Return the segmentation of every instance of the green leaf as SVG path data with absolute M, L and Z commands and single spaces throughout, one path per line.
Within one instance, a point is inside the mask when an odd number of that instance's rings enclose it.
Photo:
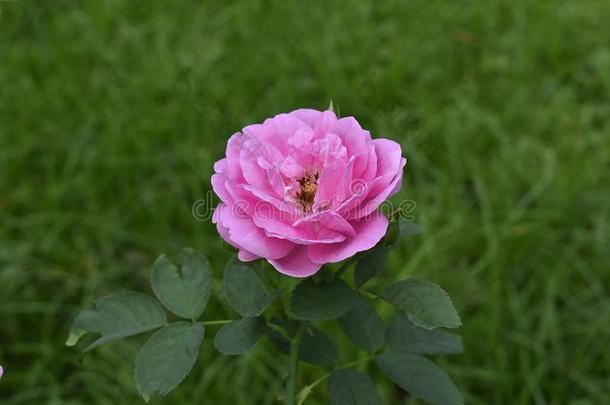
M 385 336 L 385 328 L 383 323 L 376 312 L 373 306 L 364 297 L 359 297 L 355 306 L 348 312 L 339 319 L 339 324 L 345 333 L 355 342 L 361 346 L 366 350 L 370 352 L 375 352 L 383 345 Z
M 137 355 L 135 365 L 135 378 L 138 390 L 146 401 L 154 393 L 165 395 L 179 384 L 191 370 L 198 357 L 199 350 L 204 334 L 203 324 L 180 321 L 168 325 L 151 336 L 141 349 Z
M 351 289 L 347 283 L 339 278 L 332 281 L 323 281 L 317 284 L 311 279 L 307 279 L 294 288 L 290 302 L 290 313 L 299 320 L 316 321 L 329 320 L 336 319 L 350 310 L 357 301 L 357 295 L 355 291 Z
M 358 260 L 354 274 L 355 285 L 359 288 L 365 284 L 368 280 L 382 272 L 388 257 L 389 249 L 387 246 L 379 246 L 369 251 L 365 256 Z
M 336 365 L 339 357 L 338 351 L 332 340 L 325 334 L 317 328 L 310 327 L 305 332 L 301 341 L 298 354 L 300 359 L 311 364 L 323 366 L 331 366 Z
M 236 355 L 248 352 L 257 342 L 265 330 L 266 325 L 263 317 L 253 317 L 234 321 L 223 326 L 216 335 L 214 342 L 216 349 L 224 354 L 231 355 Z
M 399 233 L 401 238 L 409 236 L 417 235 L 422 233 L 422 229 L 419 225 L 405 221 L 406 220 L 400 220 L 399 223 Z
M 283 334 L 272 328 L 268 328 L 267 331 L 269 337 L 271 341 L 279 351 L 286 354 L 289 353 L 290 345 L 290 340 Z M 289 333 L 293 333 L 297 328 L 297 323 L 288 319 L 272 318 L 269 323 L 279 327 L 283 329 Z
M 451 333 L 439 328 L 432 330 L 421 328 L 415 325 L 404 315 L 396 315 L 388 327 L 387 336 L 388 344 L 392 349 L 399 350 L 405 350 L 417 354 L 451 354 L 463 352 L 463 344 L 462 339 L 458 334 Z
M 199 318 L 206 306 L 212 291 L 212 275 L 207 259 L 192 249 L 183 249 L 180 269 L 169 261 L 165 255 L 161 255 L 153 265 L 151 275 L 151 282 L 154 293 L 165 307 L 178 316 L 193 320 Z
M 461 326 L 461 321 L 455 308 L 446 292 L 436 285 L 427 281 L 415 279 L 407 279 L 399 282 L 390 287 L 383 295 L 383 298 L 394 305 L 399 310 L 405 313 L 412 322 L 418 326 L 427 329 L 432 329 L 439 327 L 455 328 Z
M 418 225 L 400 218 L 390 222 L 389 228 L 387 233 L 383 240 L 383 244 L 393 248 L 397 244 L 403 239 L 410 236 L 417 235 L 422 233 L 422 228 Z
M 422 356 L 406 352 L 388 352 L 375 358 L 376 363 L 388 378 L 413 395 L 431 403 L 437 405 L 448 405 L 463 404 L 463 400 L 461 394 L 448 375 L 442 369 L 426 358 Z
M 103 335 L 85 349 L 87 351 L 102 344 L 121 338 L 137 334 L 161 327 L 167 323 L 165 313 L 159 303 L 151 297 L 140 293 L 129 291 L 120 291 L 98 299 L 91 308 L 81 312 L 72 323 L 69 336 L 66 344 L 70 346 L 76 344 L 80 337 L 89 332 Z
M 277 293 L 269 293 L 267 288 L 261 279 L 252 267 L 241 263 L 231 262 L 227 267 L 224 274 L 224 282 L 227 299 L 232 308 L 245 318 L 259 316 L 277 296 Z
M 329 382 L 329 389 L 332 405 L 380 405 L 381 401 L 375 386 L 368 376 L 360 372 L 350 369 L 340 369 L 332 372 Z
M 328 336 L 318 329 L 310 326 L 305 332 L 301 341 L 298 354 L 300 360 L 311 364 L 323 366 L 329 366 L 336 365 L 338 358 L 338 351 L 334 343 Z M 290 341 L 283 335 L 274 330 L 269 330 L 269 336 L 271 341 L 280 352 L 288 354 L 290 345 Z M 273 323 L 279 326 L 290 329 L 294 329 L 293 327 L 282 320 L 274 320 Z
M 385 235 L 380 243 L 388 246 L 392 247 L 396 244 L 400 237 L 399 230 L 399 220 L 395 219 L 390 219 L 388 229 Z

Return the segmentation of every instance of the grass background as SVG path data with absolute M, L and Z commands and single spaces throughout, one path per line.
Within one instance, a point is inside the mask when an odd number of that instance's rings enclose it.
M 0 383 L 1 403 L 128 403 L 137 399 L 130 363 L 142 339 L 105 346 L 85 356 L 63 345 L 72 315 L 95 298 L 120 288 L 147 290 L 148 267 L 158 254 L 191 245 L 208 255 L 219 278 L 227 256 L 211 223 L 194 221 L 190 207 L 209 190 L 212 163 L 223 155 L 226 138 L 247 124 L 299 107 L 325 108 L 332 98 L 343 116 L 355 115 L 375 136 L 398 140 L 409 161 L 401 197 L 416 201 L 415 218 L 426 230 L 393 253 L 388 268 L 392 277 L 422 276 L 440 284 L 450 293 L 462 315 L 466 353 L 442 361 L 465 394 L 468 404 L 604 404 L 610 402 L 610 83 L 610 2 L 598 0 L 571 2 L 532 1 L 446 2 L 428 0 L 369 2 L 330 1 L 311 4 L 274 1 L 227 2 L 163 1 L 17 1 L 0 1 L 0 362 L 8 370 Z M 281 394 L 284 361 L 265 343 L 246 356 L 231 358 L 214 355 L 210 327 L 197 366 L 182 385 L 160 403 L 270 403 Z M 409 403 L 398 390 L 372 371 L 385 403 Z M 345 361 L 360 355 L 338 331 L 330 331 L 341 345 Z M 205 318 L 223 319 L 234 315 L 216 299 Z M 324 389 L 314 392 L 309 403 L 326 403 Z M 316 372 L 304 366 L 301 384 L 313 380 Z

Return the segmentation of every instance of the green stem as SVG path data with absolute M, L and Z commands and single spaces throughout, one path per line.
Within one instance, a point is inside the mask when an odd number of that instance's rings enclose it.
M 234 320 L 217 320 L 215 321 L 206 321 L 201 323 L 206 326 L 219 325 L 223 325 L 231 322 Z
M 353 257 L 344 262 L 341 266 L 335 273 L 335 278 L 340 278 L 343 274 L 356 260 L 356 256 L 353 256 Z
M 360 294 L 364 295 L 364 296 L 369 298 L 373 300 L 379 299 L 383 298 L 378 295 L 371 293 L 367 291 L 361 290 L 359 290 Z
M 297 397 L 299 399 L 297 405 L 302 405 L 307 397 L 316 386 L 328 378 L 333 372 L 329 372 L 302 389 L 298 394 Z M 351 367 L 358 364 L 369 361 L 376 356 L 369 356 L 337 367 L 334 369 L 337 370 Z
M 279 333 L 290 341 L 292 341 L 292 339 L 286 331 L 285 329 L 278 325 L 276 325 L 272 323 L 267 323 L 267 326 L 271 329 Z
M 305 323 L 300 323 L 298 330 L 295 337 L 291 343 L 289 355 L 289 366 L 286 389 L 285 400 L 285 405 L 294 405 L 295 401 L 295 391 L 297 370 L 298 360 L 298 353 L 300 344 L 303 334 L 305 330 Z

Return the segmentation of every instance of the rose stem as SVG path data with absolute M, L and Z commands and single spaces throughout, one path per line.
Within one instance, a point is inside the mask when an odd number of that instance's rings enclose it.
M 305 329 L 305 324 L 300 322 L 298 330 L 295 337 L 291 343 L 289 355 L 289 366 L 286 389 L 285 402 L 286 405 L 294 405 L 295 397 L 295 388 L 297 371 L 298 359 L 298 355 L 300 343 Z

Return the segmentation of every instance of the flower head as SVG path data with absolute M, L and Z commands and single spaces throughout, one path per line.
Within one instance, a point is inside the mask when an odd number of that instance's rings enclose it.
M 372 248 L 386 234 L 388 219 L 377 210 L 380 204 L 400 190 L 403 170 L 406 161 L 401 155 L 400 145 L 388 139 L 374 139 L 351 117 L 338 119 L 333 112 L 302 109 L 285 114 L 280 114 L 259 124 L 247 126 L 229 139 L 226 151 L 226 157 L 215 163 L 212 179 L 213 189 L 222 201 L 214 213 L 213 219 L 222 238 L 239 250 L 238 258 L 246 262 L 264 257 L 280 272 L 295 277 L 306 277 L 318 271 L 323 264 L 344 260 L 358 252 Z

